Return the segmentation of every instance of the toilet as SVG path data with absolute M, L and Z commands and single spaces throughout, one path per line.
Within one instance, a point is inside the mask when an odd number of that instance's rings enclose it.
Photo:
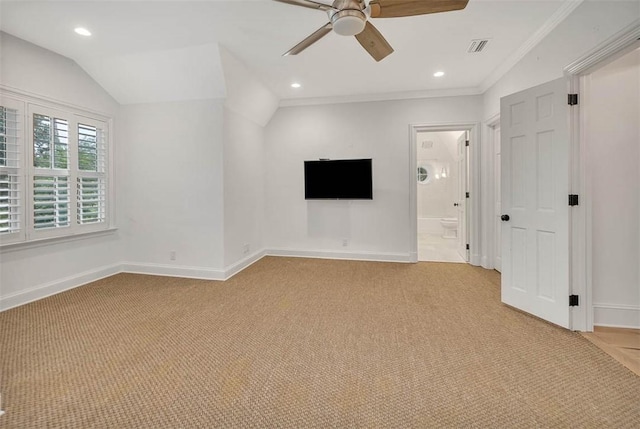
M 457 238 L 457 234 L 458 220 L 457 218 L 441 218 L 440 223 L 444 230 L 443 238 Z

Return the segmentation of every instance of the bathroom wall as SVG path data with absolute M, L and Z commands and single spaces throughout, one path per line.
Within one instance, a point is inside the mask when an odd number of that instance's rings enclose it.
M 454 217 L 458 214 L 453 204 L 456 202 L 459 175 L 457 163 L 457 140 L 463 131 L 438 132 L 417 133 L 417 158 L 418 166 L 427 164 L 432 166 L 431 179 L 426 183 L 418 183 L 417 199 L 418 213 L 418 218 L 433 218 Z M 436 179 L 436 174 L 441 175 L 443 167 L 448 177 Z

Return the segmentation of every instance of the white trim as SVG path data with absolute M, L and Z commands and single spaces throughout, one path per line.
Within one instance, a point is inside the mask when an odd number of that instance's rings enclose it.
M 118 228 L 110 228 L 108 229 L 84 232 L 77 233 L 63 236 L 44 238 L 29 241 L 15 242 L 3 244 L 0 244 L 0 254 L 16 251 L 28 250 L 29 249 L 59 244 L 104 236 L 111 235 L 118 231 Z
M 468 131 L 470 142 L 469 150 L 470 200 L 466 212 L 469 227 L 468 236 L 470 246 L 469 257 L 469 264 L 477 266 L 481 265 L 480 245 L 481 217 L 480 205 L 481 183 L 480 153 L 482 145 L 479 131 L 480 127 L 478 122 L 462 122 L 458 123 L 422 124 L 409 124 L 409 131 L 410 140 L 409 149 L 409 196 L 410 254 L 410 262 L 417 262 L 417 251 L 418 247 L 417 240 L 418 233 L 417 218 L 417 182 L 415 178 L 415 173 L 417 166 L 417 132 Z
M 261 259 L 266 255 L 266 251 L 263 249 L 235 263 L 230 266 L 225 268 L 224 273 L 224 280 L 228 280 L 235 275 Z
M 500 112 L 484 121 L 483 134 L 484 135 L 481 155 L 483 159 L 481 173 L 482 191 L 482 243 L 483 243 L 481 255 L 482 267 L 488 269 L 493 269 L 495 266 L 495 250 L 498 243 L 496 243 L 495 218 L 495 204 L 496 200 L 495 189 L 495 136 L 496 132 L 495 127 L 500 124 Z
M 634 45 L 640 38 L 640 19 L 637 19 L 618 32 L 595 47 L 578 59 L 564 68 L 565 75 L 577 75 L 586 74 L 594 71 L 594 67 L 599 67 L 601 62 L 612 60 L 617 55 L 626 53 L 626 49 Z
M 146 263 L 123 262 L 121 268 L 121 272 L 137 274 L 154 275 L 172 277 L 176 277 L 211 280 L 225 280 L 225 271 L 223 270 L 201 267 L 186 266 Z
M 4 296 L 0 296 L 0 312 L 36 301 L 95 281 L 121 273 L 127 273 L 208 280 L 225 281 L 242 271 L 265 256 L 311 258 L 404 263 L 411 262 L 409 254 L 393 253 L 314 251 L 287 249 L 269 249 L 259 251 L 223 270 L 200 267 L 178 266 L 172 265 L 126 262 L 119 263 L 106 266 L 43 284 L 29 289 Z
M 581 305 L 571 308 L 570 313 L 572 329 L 578 331 L 593 331 L 593 323 L 591 276 L 586 271 L 590 271 L 592 246 L 591 241 L 591 210 L 590 185 L 587 173 L 587 161 L 585 128 L 580 125 L 587 122 L 587 96 L 583 86 L 585 77 L 570 76 L 570 93 L 577 93 L 581 99 L 579 105 L 574 107 L 570 113 L 570 178 L 571 193 L 579 195 L 580 204 L 570 210 L 570 269 L 569 273 L 571 294 L 580 296 Z
M 270 256 L 293 257 L 309 258 L 328 259 L 335 259 L 361 261 L 392 262 L 399 262 L 408 263 L 412 262 L 409 253 L 386 253 L 364 252 L 342 252 L 318 250 L 302 250 L 278 248 L 272 248 L 265 251 L 266 255 Z
M 453 88 L 451 89 L 414 91 L 395 92 L 351 95 L 327 97 L 301 98 L 281 99 L 279 103 L 279 107 L 305 106 L 312 105 L 339 104 L 382 101 L 405 100 L 413 99 L 436 98 L 460 96 L 464 96 L 481 95 L 483 91 L 478 88 Z
M 593 317 L 595 326 L 601 326 L 627 328 L 640 329 L 640 306 L 609 304 L 603 304 L 593 303 Z
M 39 300 L 58 293 L 81 286 L 85 284 L 120 273 L 120 264 L 114 264 L 95 269 L 40 285 L 26 290 L 0 297 L 0 312 L 35 301 Z
M 498 81 L 533 49 L 550 33 L 574 11 L 584 0 L 565 0 L 564 2 L 548 20 L 512 54 L 485 79 L 479 87 L 482 93 L 483 93 Z

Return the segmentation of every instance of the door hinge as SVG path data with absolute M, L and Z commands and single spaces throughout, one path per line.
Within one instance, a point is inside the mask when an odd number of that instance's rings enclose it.
M 465 194 L 466 198 L 468 198 L 470 197 L 470 193 L 468 192 L 466 192 L 466 196 Z
M 568 103 L 570 106 L 577 105 L 578 103 L 578 94 L 576 93 L 572 94 L 568 94 Z
M 469 147 L 470 143 L 469 140 L 466 140 L 465 142 L 465 146 L 468 147 Z
M 569 298 L 569 305 L 570 307 L 575 306 L 579 306 L 579 296 L 577 295 L 570 295 Z
M 466 250 L 469 250 L 470 249 L 470 245 L 468 244 L 466 244 Z
M 579 198 L 577 194 L 570 194 L 568 200 L 569 207 L 570 206 L 578 206 L 579 204 Z

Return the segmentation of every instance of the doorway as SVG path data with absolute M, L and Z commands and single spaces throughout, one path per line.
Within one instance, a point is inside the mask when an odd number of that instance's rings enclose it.
M 470 131 L 463 129 L 439 131 L 417 131 L 415 138 L 416 146 L 415 150 L 416 167 L 415 172 L 417 232 L 417 260 L 422 261 L 465 263 L 469 260 L 468 237 L 469 226 L 468 221 L 467 198 L 469 186 L 469 158 L 468 154 Z
M 640 329 L 640 297 L 638 293 L 640 238 L 640 206 L 637 188 L 638 154 L 638 65 L 640 58 L 625 58 L 599 76 L 594 72 L 638 48 L 640 28 L 634 23 L 564 69 L 566 77 L 501 98 L 501 202 L 503 214 L 502 243 L 502 298 L 504 302 L 549 321 L 574 330 L 591 331 L 595 325 Z M 599 308 L 594 302 L 596 288 L 594 283 L 598 262 L 593 259 L 598 252 L 608 259 L 599 266 L 609 272 L 600 290 L 609 293 Z M 596 98 L 591 86 L 594 78 L 610 81 L 610 85 L 599 89 L 601 96 Z M 596 238 L 596 203 L 604 226 Z M 623 287 L 622 277 L 630 279 L 632 287 Z M 623 82 L 622 74 L 628 74 L 628 80 Z M 620 245 L 620 237 L 628 244 Z M 619 244 L 603 244 L 608 240 Z M 598 185 L 601 198 L 597 201 Z M 620 265 L 627 269 L 623 275 Z M 618 198 L 615 203 L 607 199 Z
M 638 267 L 640 259 L 640 194 L 637 187 L 640 182 L 640 149 L 638 145 L 640 130 L 638 119 L 640 112 L 640 42 L 635 42 L 630 52 L 623 51 L 624 55 L 615 55 L 599 64 L 587 74 L 581 77 L 583 144 L 586 184 L 584 195 L 586 207 L 587 229 L 587 281 L 591 288 L 591 306 L 587 331 L 594 326 L 640 329 L 640 271 Z

